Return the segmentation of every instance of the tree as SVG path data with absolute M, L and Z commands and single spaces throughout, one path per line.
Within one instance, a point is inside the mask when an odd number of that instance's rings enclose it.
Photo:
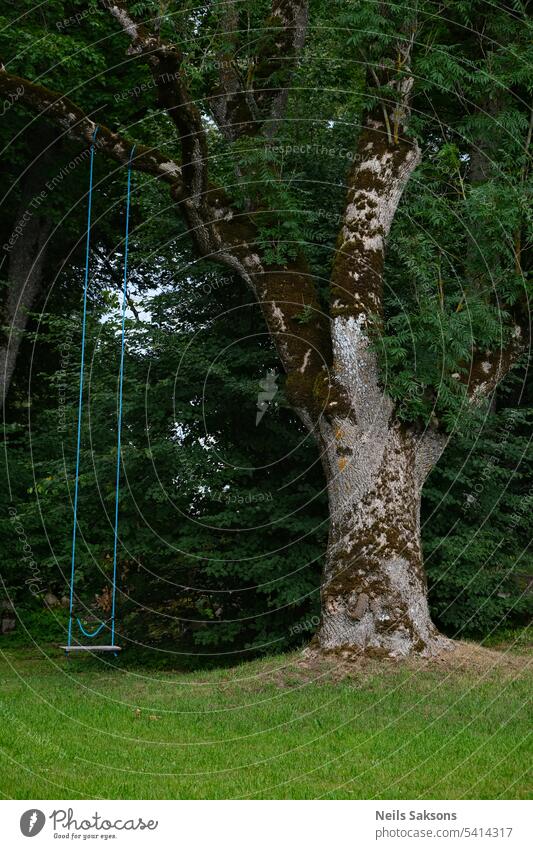
M 193 267 L 153 297 L 143 296 L 140 320 L 128 320 L 125 374 L 123 480 L 120 503 L 118 578 L 118 633 L 130 659 L 173 665 L 226 663 L 255 654 L 294 648 L 309 639 L 318 622 L 320 577 L 327 534 L 327 506 L 319 459 L 311 438 L 303 434 L 281 391 L 278 360 L 266 337 L 260 311 L 244 288 L 233 285 L 232 275 Z M 498 393 L 498 408 L 468 434 L 454 441 L 424 487 L 422 534 L 432 615 L 447 635 L 485 638 L 502 629 L 525 625 L 530 605 L 528 563 L 531 461 L 526 460 L 532 417 L 517 374 Z M 78 303 L 70 315 L 42 315 L 27 358 L 35 362 L 35 376 L 29 375 L 32 419 L 13 393 L 8 408 L 10 424 L 4 438 L 7 477 L 2 479 L 0 511 L 1 577 L 25 627 L 36 640 L 64 640 L 64 618 L 43 614 L 39 595 L 50 591 L 61 599 L 69 582 L 80 335 Z M 112 567 L 113 486 L 116 457 L 116 392 L 120 345 L 117 323 L 118 299 L 110 292 L 113 302 L 92 299 L 87 346 L 90 377 L 83 422 L 79 517 L 80 528 L 75 587 L 76 606 L 80 613 L 107 614 Z M 131 259 L 140 254 L 140 232 L 135 229 Z M 270 402 L 265 412 L 260 399 L 265 382 Z M 276 396 L 265 376 L 276 370 Z M 157 258 L 156 266 L 172 269 L 172 259 Z M 21 559 L 23 540 L 29 541 L 31 552 Z
M 183 216 L 197 255 L 229 268 L 255 295 L 286 375 L 285 394 L 301 421 L 317 440 L 328 487 L 330 526 L 317 643 L 322 649 L 354 648 L 379 655 L 433 654 L 447 645 L 430 619 L 420 539 L 420 501 L 424 482 L 442 453 L 460 414 L 475 415 L 530 342 L 524 284 L 530 249 L 525 200 L 529 178 L 528 149 L 531 127 L 524 70 L 529 57 L 522 10 L 502 13 L 485 3 L 461 3 L 453 16 L 422 2 L 416 10 L 365 3 L 307 7 L 305 0 L 274 0 L 270 9 L 261 1 L 244 10 L 235 4 L 209 4 L 199 10 L 184 4 L 178 15 L 160 13 L 157 3 L 139 3 L 144 22 L 121 0 L 102 0 L 102 10 L 129 41 L 127 53 L 137 72 L 150 71 L 160 112 L 150 116 L 153 140 L 136 148 L 134 167 L 169 187 L 174 211 Z M 312 239 L 306 239 L 299 214 L 314 190 L 299 179 L 290 156 L 309 104 L 322 114 L 322 134 L 350 140 L 352 165 L 344 179 L 346 193 L 337 210 L 340 226 L 328 269 Z M 22 90 L 19 101 L 86 145 L 93 136 L 96 117 L 59 92 L 11 72 L 6 65 L 0 73 L 0 91 L 7 98 Z M 98 109 L 99 151 L 118 163 L 126 163 L 132 145 L 121 132 L 107 128 Z M 339 68 L 329 111 L 312 77 L 320 71 L 319 45 L 329 48 Z M 499 93 L 488 122 L 479 77 L 496 85 Z M 180 143 L 180 158 L 158 149 L 170 126 Z M 421 225 L 416 232 L 401 212 L 416 209 Z M 483 34 L 471 33 L 469 20 L 484 15 Z M 442 244 L 435 244 L 423 223 L 438 231 L 444 220 Z M 357 60 L 347 68 L 342 61 L 347 45 Z M 408 195 L 416 171 L 421 195 Z M 500 139 L 488 144 L 495 120 Z M 465 216 L 468 226 L 458 233 L 457 217 Z M 507 41 L 504 49 L 494 38 L 494 32 Z M 461 244 L 452 264 L 453 242 Z M 481 151 L 481 170 L 472 150 Z

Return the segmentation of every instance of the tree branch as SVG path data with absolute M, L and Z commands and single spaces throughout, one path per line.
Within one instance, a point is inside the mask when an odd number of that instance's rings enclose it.
M 89 117 L 75 104 L 68 98 L 57 92 L 18 76 L 9 73 L 1 66 L 0 71 L 0 95 L 7 96 L 11 95 L 35 112 L 50 120 L 61 128 L 70 138 L 87 143 L 91 143 L 96 125 L 98 128 L 97 147 L 110 158 L 122 164 L 128 162 L 132 145 L 130 142 L 104 125 L 98 124 Z M 151 174 L 171 186 L 175 198 L 180 198 L 183 192 L 183 180 L 180 166 L 157 150 L 137 144 L 132 166 L 135 170 Z
M 308 408 L 317 371 L 330 359 L 329 326 L 320 306 L 312 276 L 300 261 L 285 268 L 264 266 L 256 252 L 257 226 L 249 216 L 233 209 L 230 201 L 221 189 L 207 185 L 205 139 L 199 113 L 189 101 L 180 70 L 181 55 L 178 50 L 164 44 L 143 25 L 136 23 L 121 0 L 104 3 L 130 38 L 133 52 L 145 58 L 158 85 L 159 96 L 179 129 L 185 161 L 179 166 L 155 151 L 139 146 L 133 164 L 136 169 L 154 174 L 171 185 L 173 197 L 180 202 L 180 210 L 186 219 L 198 253 L 233 270 L 250 286 L 257 296 L 286 371 L 300 375 L 292 391 L 299 408 Z M 22 88 L 21 102 L 58 124 L 70 137 L 89 143 L 93 137 L 95 122 L 70 100 L 58 93 L 2 71 L 0 75 L 0 93 L 8 94 Z M 101 150 L 116 161 L 127 162 L 130 151 L 130 143 L 101 124 L 97 144 Z M 305 393 L 300 385 L 304 382 L 308 384 Z M 305 310 L 313 312 L 310 320 Z
M 308 20 L 308 0 L 273 0 L 270 15 L 264 26 L 265 32 L 260 40 L 258 50 L 246 70 L 246 79 L 240 74 L 235 54 L 237 50 L 237 35 L 239 31 L 239 12 L 236 3 L 227 4 L 222 13 L 222 31 L 232 46 L 220 55 L 219 85 L 211 106 L 213 114 L 222 133 L 231 140 L 247 135 L 252 136 L 261 133 L 269 138 L 275 135 L 287 103 L 290 80 L 296 66 L 297 59 L 304 45 Z M 275 74 L 276 83 L 271 82 Z
M 157 89 L 159 103 L 167 112 L 176 127 L 181 142 L 181 167 L 186 196 L 197 206 L 201 206 L 205 201 L 205 194 L 208 184 L 207 167 L 208 157 L 206 137 L 200 112 L 189 96 L 182 71 L 183 54 L 177 45 L 163 41 L 144 24 L 136 22 L 128 9 L 128 4 L 123 0 L 101 0 L 102 4 L 118 22 L 131 41 L 130 54 L 137 54 L 143 57 L 149 66 Z
M 30 212 L 32 202 L 45 186 L 50 166 L 54 161 L 53 144 L 55 137 L 51 129 L 45 126 L 40 128 L 41 132 L 30 137 L 30 162 L 21 179 L 21 198 L 13 220 L 12 242 L 7 245 L 8 266 L 6 290 L 2 292 L 1 316 L 3 327 L 0 336 L 0 410 L 4 408 L 6 398 L 15 370 L 21 343 L 28 323 L 30 313 L 43 290 L 46 269 L 49 262 L 49 247 L 52 222 L 42 209 L 34 213 Z
M 358 140 L 354 164 L 348 179 L 349 187 L 343 221 L 337 241 L 337 249 L 332 272 L 331 301 L 331 314 L 358 317 L 381 313 L 385 243 L 404 190 L 421 157 L 417 142 L 405 135 L 410 113 L 410 100 L 413 78 L 409 72 L 409 60 L 415 31 L 398 44 L 396 66 L 380 71 L 381 77 L 370 66 L 369 75 L 375 84 L 384 86 L 389 95 L 381 95 L 380 101 L 369 112 Z
M 514 366 L 527 349 L 528 345 L 527 340 L 530 336 L 530 328 L 526 336 L 520 325 L 515 324 L 513 328 L 510 342 L 504 347 L 495 351 L 486 351 L 475 355 L 471 363 L 468 375 L 464 377 L 468 389 L 468 393 L 472 400 L 476 402 L 489 395 Z
M 234 233 L 231 224 L 233 212 L 223 191 L 212 186 L 202 200 L 201 210 L 185 191 L 181 167 L 174 161 L 167 158 L 156 149 L 138 145 L 131 165 L 135 170 L 151 174 L 169 185 L 174 201 L 181 201 L 180 210 L 186 219 L 193 239 L 199 253 L 231 268 L 251 285 L 251 277 L 241 261 L 246 251 L 252 253 L 252 246 L 242 245 L 240 252 L 232 247 L 242 242 L 240 235 Z M 60 127 L 67 136 L 86 144 L 92 141 L 96 123 L 68 98 L 57 92 L 18 76 L 7 73 L 4 67 L 0 65 L 0 97 L 12 95 L 15 99 Z M 129 159 L 132 143 L 102 124 L 98 123 L 99 130 L 96 142 L 98 149 L 115 161 L 126 164 Z M 229 239 L 225 247 L 220 236 L 224 226 Z

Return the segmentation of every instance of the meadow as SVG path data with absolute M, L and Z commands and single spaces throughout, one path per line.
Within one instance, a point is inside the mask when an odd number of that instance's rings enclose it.
M 55 646 L 11 647 L 5 638 L 0 653 L 0 733 L 2 752 L 0 791 L 4 798 L 79 798 L 306 799 L 527 798 L 531 792 L 526 769 L 531 756 L 528 716 L 531 692 L 528 650 L 501 646 L 496 650 L 460 642 L 453 653 L 431 661 L 388 662 L 335 657 L 321 659 L 305 652 L 281 655 L 208 672 L 151 671 L 123 658 L 88 657 L 65 660 Z

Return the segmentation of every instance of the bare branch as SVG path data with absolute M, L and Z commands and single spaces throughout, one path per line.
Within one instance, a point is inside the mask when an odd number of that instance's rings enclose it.
M 290 81 L 299 55 L 304 46 L 308 22 L 308 3 L 304 0 L 273 0 L 272 11 L 272 20 L 280 29 L 274 33 L 274 54 L 264 69 L 259 83 L 263 86 L 262 78 L 265 82 L 263 89 L 259 91 L 259 84 L 256 85 L 257 91 L 256 99 L 260 110 L 268 115 L 263 132 L 268 137 L 274 136 L 285 110 L 288 98 Z M 274 88 L 271 84 L 270 79 L 273 73 L 281 77 Z

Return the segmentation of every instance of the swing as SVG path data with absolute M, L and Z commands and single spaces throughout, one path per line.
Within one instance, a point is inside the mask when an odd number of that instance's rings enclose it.
M 125 320 L 127 296 L 127 275 L 131 181 L 131 166 L 135 145 L 131 151 L 128 164 L 127 185 L 123 295 L 121 318 L 121 348 L 119 378 L 119 401 L 117 435 L 117 449 L 113 563 L 111 615 L 109 620 L 101 621 L 94 630 L 88 631 L 78 616 L 76 622 L 80 633 L 88 639 L 93 639 L 109 626 L 111 637 L 109 644 L 84 645 L 72 642 L 75 568 L 76 556 L 77 518 L 79 479 L 84 371 L 87 304 L 87 295 L 89 272 L 90 239 L 95 141 L 98 128 L 93 133 L 90 155 L 90 171 L 89 182 L 85 272 L 84 285 L 79 397 L 78 408 L 77 440 L 71 568 L 69 618 L 67 645 L 59 646 L 68 655 L 75 652 L 112 652 L 116 657 L 122 648 L 115 644 L 115 616 L 117 560 L 121 450 L 122 408 L 125 339 Z

